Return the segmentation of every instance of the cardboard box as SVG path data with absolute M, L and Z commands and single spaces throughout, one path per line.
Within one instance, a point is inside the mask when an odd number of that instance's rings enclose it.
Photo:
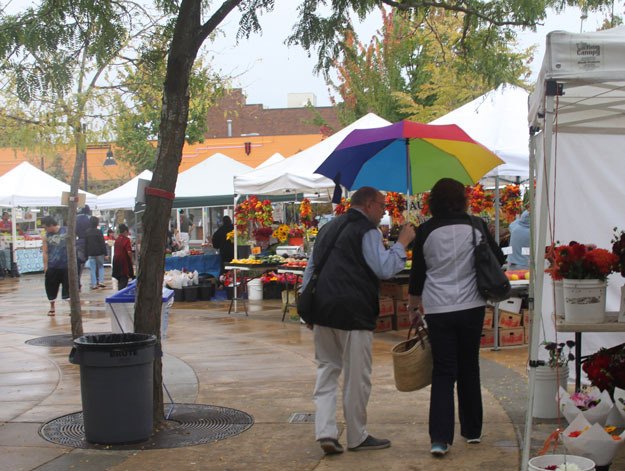
M 375 327 L 374 332 L 383 332 L 388 331 L 392 329 L 392 316 L 388 316 L 384 317 L 378 317 L 376 324 L 376 329 Z
M 519 328 L 505 329 L 501 329 L 499 332 L 499 345 L 503 347 L 508 346 L 523 345 L 525 336 L 524 327 L 517 327 Z
M 531 326 L 527 325 L 525 326 L 524 327 L 524 344 L 528 344 L 529 343 L 530 333 Z
M 488 306 L 485 309 L 485 314 L 483 326 L 483 330 L 493 330 L 494 310 L 492 307 Z
M 521 308 L 522 299 L 518 297 L 511 297 L 499 303 L 499 310 L 518 314 Z
M 527 326 L 525 325 L 530 325 L 529 314 L 529 310 L 527 309 L 521 309 L 522 321 L 522 325 Z
M 490 348 L 494 347 L 494 331 L 492 330 L 487 330 L 482 332 L 480 344 L 481 349 L 482 348 Z
M 389 297 L 385 296 L 380 296 L 379 301 L 379 316 L 381 317 L 392 316 L 395 312 L 395 307 L 393 299 Z
M 408 284 L 403 284 L 388 282 L 380 282 L 380 296 L 388 296 L 396 300 L 400 300 L 408 298 Z
M 522 314 L 516 314 L 505 311 L 499 311 L 499 327 L 506 328 L 516 328 L 522 325 Z
M 409 315 L 410 314 L 407 313 L 403 314 L 397 314 L 392 317 L 392 326 L 393 330 L 399 330 L 408 329 L 410 326 L 410 320 Z

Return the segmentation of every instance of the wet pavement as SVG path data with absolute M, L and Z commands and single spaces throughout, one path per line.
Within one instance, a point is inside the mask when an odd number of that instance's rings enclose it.
M 482 444 L 470 446 L 457 439 L 449 454 L 441 459 L 430 456 L 427 428 L 429 388 L 413 393 L 400 393 L 394 387 L 390 348 L 405 336 L 405 331 L 374 334 L 373 388 L 368 410 L 368 430 L 372 435 L 392 439 L 391 449 L 324 456 L 314 439 L 314 424 L 290 422 L 295 414 L 305 417 L 314 411 L 312 397 L 315 375 L 312 334 L 296 320 L 288 318 L 283 323 L 280 301 L 249 301 L 249 317 L 241 311 L 228 315 L 229 301 L 176 303 L 170 312 L 164 344 L 164 382 L 175 403 L 214 405 L 241 410 L 254 417 L 254 426 L 239 435 L 211 443 L 181 448 L 122 450 L 77 449 L 52 443 L 40 437 L 39 428 L 46 422 L 81 410 L 79 367 L 68 362 L 69 346 L 37 346 L 24 343 L 35 338 L 70 333 L 69 304 L 58 301 L 55 318 L 46 316 L 48 308 L 41 273 L 0 280 L 0 469 L 53 471 L 68 470 L 292 470 L 471 470 L 494 471 L 519 469 L 520 446 L 527 394 L 527 347 L 481 351 L 485 424 Z M 111 331 L 111 326 L 104 299 L 114 293 L 113 282 L 107 281 L 109 288 L 81 293 L 84 333 Z M 543 421 L 534 426 L 532 447 L 537 448 L 558 421 Z M 625 469 L 625 455 L 621 453 L 611 470 Z

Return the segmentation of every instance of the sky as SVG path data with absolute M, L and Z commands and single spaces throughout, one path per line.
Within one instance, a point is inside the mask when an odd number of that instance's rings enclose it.
M 327 87 L 322 77 L 314 74 L 315 56 L 309 58 L 301 46 L 286 47 L 283 43 L 290 33 L 297 14 L 296 8 L 298 3 L 291 0 L 277 0 L 274 11 L 261 17 L 262 35 L 254 35 L 248 40 L 241 40 L 237 46 L 234 41 L 239 15 L 231 15 L 222 26 L 224 34 L 208 47 L 207 56 L 211 58 L 212 66 L 224 73 L 234 77 L 233 85 L 242 89 L 247 96 L 247 104 L 261 104 L 266 108 L 278 108 L 287 107 L 287 93 L 315 93 L 317 106 L 329 106 L 330 102 Z M 563 30 L 580 33 L 580 11 L 576 8 L 570 8 L 562 15 L 549 14 L 544 24 L 535 32 L 521 32 L 518 38 L 520 47 L 524 48 L 534 45 L 539 46 L 536 52 L 534 61 L 531 65 L 532 71 L 531 81 L 535 80 L 542 62 L 546 33 L 555 30 Z M 371 37 L 381 25 L 379 14 L 375 13 L 356 29 L 362 42 L 368 44 Z M 582 24 L 583 31 L 596 31 L 602 22 L 602 14 L 590 14 Z M 623 10 L 614 13 L 623 15 Z

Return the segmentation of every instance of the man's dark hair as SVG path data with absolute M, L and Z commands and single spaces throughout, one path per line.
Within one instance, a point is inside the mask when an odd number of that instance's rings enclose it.
M 51 216 L 46 216 L 41 219 L 41 224 L 45 227 L 49 227 L 58 225 L 58 222 Z
M 89 221 L 91 229 L 92 228 L 97 228 L 99 224 L 99 218 L 95 216 L 91 216 Z
M 446 214 L 455 213 L 466 212 L 467 208 L 467 199 L 464 185 L 458 181 L 450 178 L 442 178 L 433 186 L 430 193 L 429 202 L 430 210 L 433 216 L 438 216 Z
M 85 204 L 85 206 L 81 209 L 80 214 L 90 215 L 91 213 L 90 207 L 89 206 Z
M 122 223 L 122 224 L 119 225 L 118 230 L 119 234 L 121 234 L 128 231 L 129 229 L 127 225 Z
M 222 224 L 225 225 L 232 225 L 232 221 L 230 217 L 226 215 L 222 217 Z
M 351 200 L 351 205 L 356 206 L 364 206 L 370 201 L 375 199 L 379 193 L 377 189 L 368 186 L 364 186 L 359 189 L 352 195 Z

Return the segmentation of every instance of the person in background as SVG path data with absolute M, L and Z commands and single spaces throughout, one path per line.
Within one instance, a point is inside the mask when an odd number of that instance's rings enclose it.
M 510 236 L 509 243 L 512 250 L 507 259 L 508 263 L 508 270 L 529 269 L 529 254 L 522 254 L 523 248 L 529 249 L 530 245 L 530 213 L 528 209 L 525 209 L 519 218 L 512 222 L 509 226 Z
M 180 219 L 179 227 L 180 235 L 180 239 L 184 245 L 188 245 L 189 239 L 189 232 L 191 225 L 191 223 L 185 213 L 185 209 L 179 209 Z
M 450 178 L 443 178 L 434 185 L 430 194 L 429 202 L 432 218 L 418 226 L 413 252 L 413 258 L 409 284 L 409 312 L 412 320 L 421 321 L 421 316 L 425 315 L 432 350 L 433 366 L 429 416 L 429 431 L 432 455 L 440 457 L 447 453 L 454 440 L 454 386 L 457 385 L 460 432 L 470 445 L 481 442 L 483 418 L 479 362 L 479 349 L 486 302 L 477 289 L 474 261 L 474 249 L 471 220 L 481 233 L 476 232 L 476 242 L 485 237 L 500 263 L 504 263 L 505 257 L 490 233 L 484 220 L 467 215 L 467 200 L 464 184 Z
M 105 257 L 105 262 L 110 263 L 112 263 L 113 255 L 113 250 L 115 239 L 115 232 L 113 229 L 109 228 L 107 231 L 107 235 L 105 239 L 107 246 L 107 253 Z
M 2 212 L 2 217 L 0 221 L 0 232 L 9 232 L 9 234 L 12 230 L 12 224 L 11 220 L 10 215 L 7 211 Z
M 362 187 L 351 197 L 351 208 L 344 214 L 333 219 L 322 227 L 317 236 L 314 250 L 304 274 L 303 290 L 326 253 L 329 254 L 317 280 L 312 322 L 317 368 L 316 386 L 314 390 L 316 439 L 326 454 L 336 454 L 345 451 L 339 441 L 336 417 L 336 403 L 340 375 L 344 369 L 343 390 L 343 408 L 346 425 L 348 450 L 353 451 L 384 449 L 391 446 L 390 440 L 375 438 L 366 431 L 367 414 L 366 410 L 371 390 L 372 354 L 373 333 L 379 312 L 379 280 L 390 278 L 404 268 L 406 259 L 405 247 L 414 239 L 415 231 L 411 225 L 404 226 L 399 233 L 397 242 L 388 251 L 384 246 L 378 225 L 385 211 L 385 196 L 372 187 Z
M 67 244 L 68 233 L 66 227 L 60 227 L 57 221 L 52 216 L 46 216 L 41 221 L 45 231 L 42 248 L 45 279 L 44 283 L 47 297 L 50 303 L 50 307 L 48 312 L 48 316 L 55 316 L 55 303 L 58 293 L 59 287 L 62 286 L 61 297 L 65 300 L 69 299 L 68 265 Z
M 134 278 L 132 251 L 132 246 L 129 237 L 129 230 L 126 224 L 120 224 L 118 229 L 119 235 L 115 241 L 112 276 L 118 280 L 118 291 L 126 287 L 130 278 Z
M 235 229 L 230 216 L 224 215 L 222 221 L 222 225 L 216 230 L 211 239 L 213 247 L 219 250 L 222 268 L 221 272 L 223 273 L 225 264 L 229 263 L 234 257 L 234 247 L 233 242 L 227 239 L 227 234 Z
M 88 259 L 88 256 L 86 252 L 86 233 L 90 226 L 91 211 L 89 206 L 85 205 L 76 217 L 75 232 L 77 238 L 76 243 L 76 251 L 78 267 L 79 290 L 81 287 L 81 282 L 80 282 L 85 263 Z
M 90 275 L 91 281 L 90 288 L 93 290 L 107 287 L 104 283 L 104 258 L 107 252 L 107 247 L 102 233 L 99 228 L 99 219 L 93 215 L 90 219 L 90 226 L 86 233 L 86 251 L 90 264 Z

